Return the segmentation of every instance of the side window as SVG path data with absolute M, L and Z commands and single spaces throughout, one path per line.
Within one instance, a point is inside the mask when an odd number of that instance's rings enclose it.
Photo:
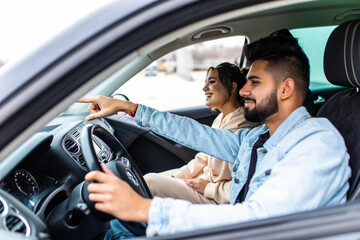
M 241 55 L 243 46 L 245 41 L 245 37 L 237 36 L 195 44 L 172 52 L 155 61 L 128 81 L 115 92 L 118 93 L 124 93 L 131 101 L 142 103 L 160 110 L 169 110 L 179 108 L 201 105 L 205 104 L 205 98 L 202 90 L 206 75 L 206 71 L 209 67 L 217 65 L 224 62 L 238 63 Z
M 329 27 L 318 27 L 310 28 L 296 29 L 290 30 L 294 37 L 297 38 L 300 45 L 303 49 L 309 59 L 310 65 L 310 89 L 313 90 L 324 88 L 333 87 L 337 87 L 329 83 L 326 78 L 323 69 L 323 60 L 324 52 L 327 40 L 329 36 L 333 30 L 336 26 L 331 26 Z

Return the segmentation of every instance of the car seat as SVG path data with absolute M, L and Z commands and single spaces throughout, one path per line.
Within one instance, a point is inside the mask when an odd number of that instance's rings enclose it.
M 333 30 L 327 42 L 324 55 L 324 70 L 326 77 L 330 83 L 340 86 L 349 87 L 350 89 L 337 93 L 324 103 L 324 104 L 319 110 L 316 116 L 328 118 L 343 136 L 350 158 L 350 166 L 353 174 L 349 180 L 350 187 L 348 193 L 348 200 L 354 200 L 359 194 L 360 190 L 359 186 L 360 172 L 360 142 L 358 138 L 360 135 L 360 126 L 358 122 L 360 118 L 360 95 L 359 91 L 360 83 L 360 20 L 354 20 L 342 24 Z
M 313 95 L 310 89 L 308 89 L 306 93 L 305 99 L 304 100 L 303 105 L 307 110 L 310 115 L 313 116 L 315 115 L 315 108 L 314 104 Z

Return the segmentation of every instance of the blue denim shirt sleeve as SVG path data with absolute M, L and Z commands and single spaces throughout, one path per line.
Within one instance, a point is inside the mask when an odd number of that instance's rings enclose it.
M 149 128 L 153 131 L 176 142 L 177 142 L 191 148 L 205 153 L 228 162 L 233 163 L 238 154 L 240 144 L 242 140 L 250 130 L 246 129 L 241 129 L 235 133 L 232 132 L 226 129 L 215 129 L 205 125 L 201 124 L 194 120 L 166 112 L 161 112 L 152 108 L 139 105 L 135 116 L 135 120 L 138 125 Z M 218 144 L 220 142 L 223 144 Z
M 197 205 L 181 200 L 155 198 L 151 205 L 149 213 L 149 223 L 146 236 L 163 235 L 173 233 L 236 223 L 310 210 L 322 207 L 332 206 L 345 203 L 348 186 L 348 179 L 351 173 L 348 164 L 349 157 L 342 137 L 327 119 L 312 118 L 299 122 L 299 127 L 291 131 L 274 146 L 264 164 L 274 161 L 271 174 L 267 175 L 263 183 L 250 184 L 254 189 L 249 189 L 250 195 L 244 202 L 233 205 Z

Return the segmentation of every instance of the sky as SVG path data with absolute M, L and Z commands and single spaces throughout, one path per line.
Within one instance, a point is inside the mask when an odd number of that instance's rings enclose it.
M 7 62 L 12 61 L 26 54 L 72 24 L 73 23 L 111 0 L 0 0 L 0 62 Z

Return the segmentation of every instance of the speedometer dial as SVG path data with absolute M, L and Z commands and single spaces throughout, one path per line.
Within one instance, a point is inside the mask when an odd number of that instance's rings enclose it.
M 33 176 L 27 171 L 23 169 L 16 169 L 13 175 L 15 183 L 20 192 L 27 196 L 31 196 L 39 193 L 39 189 L 38 184 Z

